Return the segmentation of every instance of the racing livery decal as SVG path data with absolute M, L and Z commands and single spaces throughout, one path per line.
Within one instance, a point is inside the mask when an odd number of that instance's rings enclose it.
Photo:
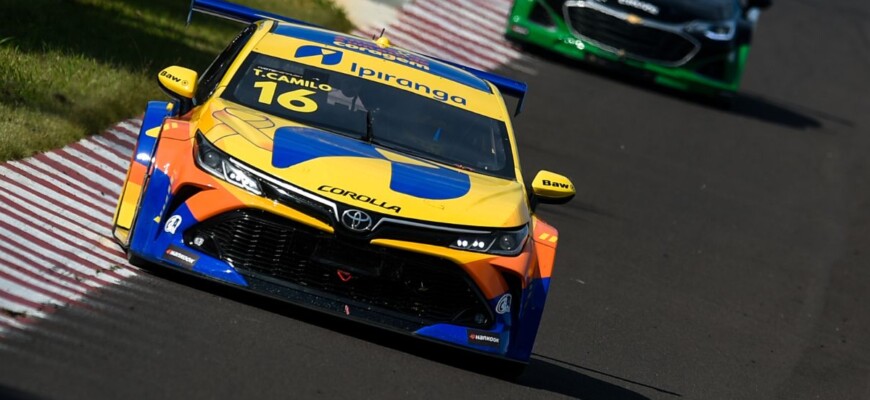
M 238 49 L 212 84 L 207 71 L 198 83 L 215 85 L 204 98 L 190 99 L 199 88 L 166 87 L 181 111 L 165 103 L 150 105 L 116 212 L 114 233 L 132 263 L 152 263 L 178 269 L 321 311 L 519 363 L 529 360 L 549 288 L 558 232 L 535 216 L 533 204 L 565 202 L 574 196 L 573 186 L 566 177 L 542 170 L 528 187 L 521 174 L 510 117 L 498 87 L 524 96 L 526 85 L 497 75 L 467 70 L 388 45 L 279 20 L 263 20 L 220 0 L 193 0 L 193 9 L 223 16 L 230 9 L 232 18 L 252 23 L 236 41 Z M 196 72 L 174 65 L 165 74 L 194 77 Z
M 302 46 L 297 49 L 294 55 L 295 58 L 314 57 L 320 57 L 320 64 L 325 65 L 336 65 L 341 62 L 343 53 L 339 51 L 328 49 L 324 47 L 311 45 L 305 45 L 307 46 Z

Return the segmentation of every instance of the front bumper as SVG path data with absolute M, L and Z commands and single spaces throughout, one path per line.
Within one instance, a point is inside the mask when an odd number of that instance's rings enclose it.
M 127 249 L 131 256 L 156 264 L 179 269 L 301 306 L 403 333 L 460 347 L 491 356 L 524 362 L 529 358 L 539 324 L 550 277 L 528 279 L 525 284 L 512 272 L 519 264 L 534 264 L 534 242 L 530 240 L 521 256 L 507 258 L 477 254 L 419 243 L 379 239 L 363 242 L 338 237 L 332 226 L 323 220 L 216 179 L 200 169 L 193 162 L 193 139 L 160 141 L 154 161 L 155 166 L 144 188 Z M 513 299 L 513 309 L 499 314 L 499 304 L 506 296 Z M 334 254 L 338 247 L 359 252 L 350 254 Z M 179 134 L 188 134 L 183 126 Z

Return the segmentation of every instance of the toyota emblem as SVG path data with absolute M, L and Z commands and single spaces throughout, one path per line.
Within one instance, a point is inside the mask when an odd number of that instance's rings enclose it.
M 344 211 L 341 218 L 342 224 L 350 230 L 360 232 L 367 231 L 371 228 L 373 220 L 370 215 L 362 211 L 354 209 Z

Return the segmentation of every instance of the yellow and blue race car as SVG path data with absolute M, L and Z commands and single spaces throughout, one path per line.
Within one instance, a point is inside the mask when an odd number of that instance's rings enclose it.
M 217 0 L 195 0 L 191 9 L 249 23 L 203 74 L 175 65 L 160 71 L 158 80 L 173 102 L 149 102 L 114 218 L 113 233 L 133 264 L 173 267 L 313 309 L 489 355 L 520 366 L 529 360 L 547 294 L 558 240 L 558 231 L 534 215 L 536 203 L 564 203 L 574 196 L 574 185 L 564 176 L 541 170 L 527 188 L 523 180 L 509 113 L 501 93 L 522 97 L 526 84 L 393 47 L 387 39 L 369 40 L 317 28 L 296 20 Z

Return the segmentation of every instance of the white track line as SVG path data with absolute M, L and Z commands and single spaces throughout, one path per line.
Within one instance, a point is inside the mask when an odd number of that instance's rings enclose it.
M 85 165 L 81 165 L 73 164 L 77 161 L 75 159 L 59 152 L 44 153 L 46 157 L 61 165 L 70 165 L 71 167 L 75 167 L 75 172 L 85 177 L 89 182 L 99 186 L 104 191 L 110 193 L 120 193 L 120 187 L 118 184 L 107 179 L 94 172 L 90 171 Z
M 20 247 L 8 244 L 4 242 L 0 241 L 0 249 L 13 253 L 32 262 L 33 264 L 43 266 L 45 273 L 50 275 L 49 270 L 56 274 L 64 276 L 75 281 L 93 288 L 98 288 L 104 286 L 107 282 L 91 279 L 82 276 L 69 268 L 65 265 L 61 266 L 48 260 L 43 254 L 35 254 L 31 252 L 24 252 Z
M 80 236 L 64 235 L 61 237 L 65 243 L 69 243 L 69 248 L 75 248 L 77 253 L 89 254 L 107 261 L 122 264 L 127 261 L 120 256 L 120 250 L 109 251 L 99 244 L 100 236 L 84 234 Z M 11 214 L 21 216 L 23 220 L 28 220 L 32 227 L 36 227 L 38 232 L 51 232 L 56 225 L 30 218 L 18 210 L 12 209 Z M 42 236 L 33 235 L 41 238 L 44 237 L 51 241 L 54 237 L 49 234 L 42 234 Z M 16 221 L 12 218 L 7 218 L 0 214 L 0 221 Z
M 41 304 L 51 304 L 62 305 L 67 304 L 58 301 L 54 298 L 43 294 L 37 291 L 30 289 L 6 279 L 0 275 L 0 290 L 13 295 Z
M 9 169 L 5 170 L 13 174 L 21 174 L 23 180 L 15 179 L 21 182 L 31 182 L 35 178 L 43 180 L 52 184 L 62 191 L 77 195 L 81 198 L 86 199 L 94 206 L 101 206 L 113 210 L 112 200 L 105 195 L 94 196 L 93 194 L 83 193 L 81 189 L 76 187 L 72 184 L 67 182 L 60 177 L 66 175 L 62 173 L 57 173 L 50 175 L 25 163 L 19 162 L 11 162 L 10 165 L 20 170 L 20 172 Z M 0 174 L 7 174 L 0 168 Z
M 104 204 L 97 205 L 93 204 L 91 200 L 80 194 L 76 199 L 63 196 L 54 196 L 48 195 L 56 192 L 53 189 L 44 185 L 33 181 L 13 171 L 0 169 L 0 174 L 10 180 L 12 185 L 16 186 L 22 193 L 29 192 L 35 193 L 45 197 L 49 197 L 56 201 L 55 206 L 50 208 L 58 210 L 62 214 L 64 210 L 75 209 L 87 215 L 95 217 L 110 215 L 115 211 L 110 207 Z M 67 206 L 61 209 L 60 205 Z
M 9 316 L 4 313 L 0 312 L 0 326 L 0 332 L 2 332 L 4 325 L 2 324 L 6 324 L 9 326 L 20 329 L 26 326 L 15 318 Z
M 92 185 L 89 185 L 81 179 L 75 179 L 71 176 L 65 173 L 58 171 L 47 164 L 35 158 L 30 158 L 19 163 L 23 166 L 25 165 L 45 174 L 52 174 L 68 184 L 76 186 L 76 189 L 80 191 L 89 193 L 95 197 L 100 197 L 105 196 L 103 192 L 94 188 Z
M 23 314 L 23 316 L 44 318 L 46 314 L 38 308 L 20 303 L 0 296 L 0 313 L 2 316 L 3 311 Z M 2 287 L 0 290 L 5 291 Z
M 77 218 L 69 213 L 65 212 L 63 208 L 58 207 L 54 204 L 49 203 L 41 197 L 29 192 L 21 191 L 15 191 L 14 195 L 6 191 L 5 188 L 0 187 L 0 197 L 12 199 L 20 201 L 19 205 L 32 212 L 40 213 L 45 213 L 53 217 L 59 218 L 62 223 L 75 229 L 85 229 L 91 231 L 99 237 L 107 237 L 111 234 L 111 230 L 108 224 L 98 224 L 81 218 Z M 108 223 L 109 219 L 107 215 L 105 219 Z
M 77 294 L 69 296 L 72 298 L 88 292 L 88 289 L 80 284 L 74 284 L 57 276 L 61 274 L 57 272 L 52 273 L 50 268 L 51 264 L 40 258 L 28 261 L 18 257 L 11 253 L 7 252 L 0 248 L 0 257 L 7 262 L 21 270 L 25 270 L 35 275 L 40 276 L 43 280 L 67 291 L 74 292 Z M 7 269 L 12 269 L 12 266 Z M 95 285 L 98 287 L 102 285 Z
M 95 267 L 93 265 L 107 265 L 112 264 L 105 260 L 95 259 L 92 257 L 77 257 L 91 263 L 90 265 L 84 265 L 60 254 L 56 250 L 45 247 L 38 247 L 39 254 L 47 258 L 57 261 L 62 260 L 66 262 L 65 266 L 83 275 L 110 283 L 120 283 L 119 279 L 103 273 L 103 268 Z M 12 241 L 20 246 L 28 246 L 25 248 L 33 248 L 33 244 L 25 241 L 20 238 L 17 240 L 13 239 L 18 236 L 4 227 L 0 226 L 0 234 L 8 238 L 12 239 Z
M 2 272 L 33 286 L 56 295 L 61 296 L 74 301 L 81 298 L 80 294 L 64 288 L 64 287 L 45 280 L 36 279 L 31 275 L 12 268 L 3 268 Z
M 129 159 L 122 158 L 115 154 L 105 150 L 101 145 L 95 143 L 94 140 L 84 140 L 78 143 L 83 147 L 99 155 L 112 163 L 112 165 L 105 166 L 108 168 L 115 166 L 114 171 L 118 171 L 125 170 L 129 165 Z

